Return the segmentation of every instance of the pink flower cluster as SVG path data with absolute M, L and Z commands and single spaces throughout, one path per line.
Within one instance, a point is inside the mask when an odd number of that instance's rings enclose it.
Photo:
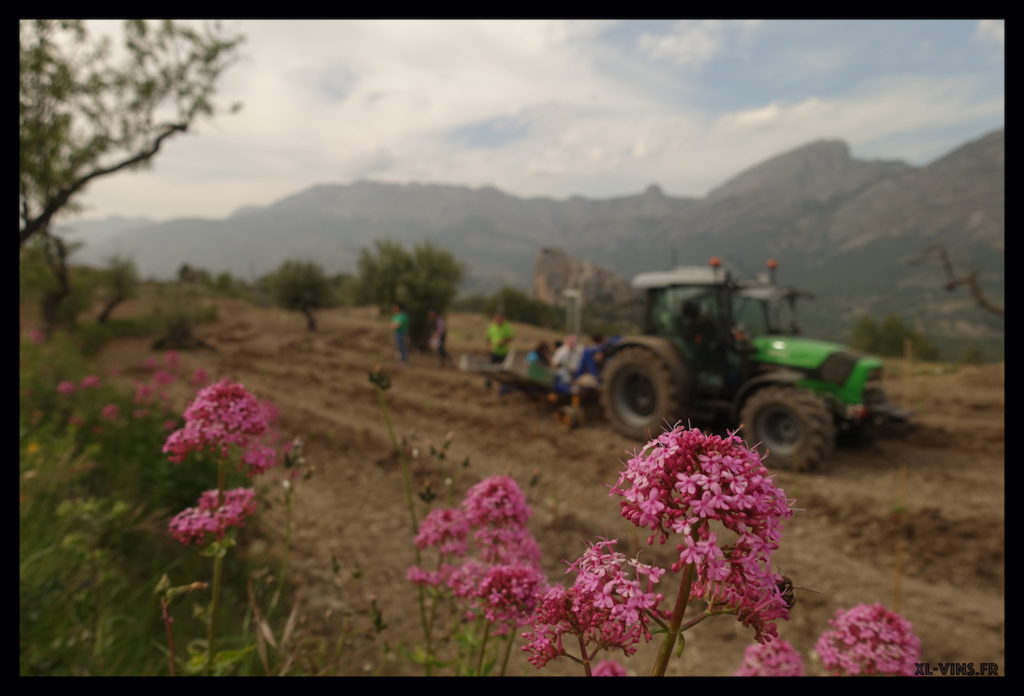
M 189 453 L 196 451 L 210 451 L 225 456 L 232 445 L 242 450 L 241 462 L 247 466 L 250 477 L 263 472 L 276 462 L 276 455 L 272 449 L 255 440 L 267 431 L 266 408 L 240 384 L 233 383 L 225 379 L 201 390 L 184 412 L 185 425 L 167 438 L 163 450 L 172 462 L 180 463 Z
M 539 569 L 541 556 L 539 547 L 526 527 L 531 512 L 524 495 L 514 480 L 506 476 L 496 476 L 484 480 L 469 490 L 460 508 L 433 510 L 421 522 L 415 541 L 419 549 L 436 548 L 439 554 L 436 570 L 431 571 L 419 566 L 409 567 L 406 578 L 413 583 L 446 588 L 461 601 L 469 614 L 481 613 L 496 626 L 499 634 L 524 623 L 546 582 Z
M 588 650 L 587 659 L 603 649 L 621 649 L 626 656 L 634 654 L 638 642 L 651 640 L 650 613 L 665 618 L 667 613 L 656 609 L 664 596 L 651 590 L 663 574 L 664 569 L 627 559 L 624 554 L 613 551 L 616 539 L 592 544 L 567 571 L 576 573 L 576 580 L 570 588 L 552 587 L 544 595 L 531 621 L 532 628 L 522 635 L 529 643 L 522 649 L 530 654 L 529 661 L 539 668 L 551 660 L 567 654 L 563 640 L 566 635 L 575 636 Z M 633 579 L 627 576 L 625 566 L 633 566 Z
M 230 527 L 243 527 L 247 518 L 256 511 L 255 491 L 247 488 L 238 488 L 223 492 L 223 501 L 219 501 L 220 493 L 216 490 L 208 490 L 202 494 L 196 507 L 183 510 L 170 520 L 169 529 L 171 536 L 183 544 L 204 544 L 211 536 L 221 539 Z
M 628 462 L 610 493 L 621 496 L 621 515 L 638 526 L 653 530 L 647 543 L 664 543 L 675 534 L 680 537 L 678 560 L 671 567 L 676 572 L 688 564 L 695 566 L 696 574 L 690 598 L 701 598 L 709 603 L 708 611 L 736 614 L 738 619 L 755 630 L 755 638 L 762 643 L 777 635 L 775 620 L 788 618 L 788 607 L 778 588 L 783 576 L 771 570 L 771 556 L 778 547 L 783 521 L 793 513 L 783 491 L 774 485 L 757 452 L 748 449 L 734 432 L 725 438 L 678 426 L 650 442 Z M 730 543 L 721 543 L 711 525 L 713 521 L 738 536 Z
M 756 643 L 746 648 L 742 664 L 733 676 L 748 677 L 784 677 L 805 676 L 804 666 L 801 656 L 787 640 L 777 638 L 764 644 Z
M 604 660 L 596 665 L 592 670 L 592 677 L 624 677 L 628 676 L 626 669 L 614 660 Z
M 881 604 L 861 604 L 847 610 L 838 610 L 830 623 L 833 629 L 824 632 L 814 647 L 827 670 L 836 675 L 890 675 L 913 676 L 920 654 L 920 642 L 908 620 L 896 613 L 888 610 Z
M 524 623 L 534 610 L 537 605 L 540 593 L 546 585 L 546 578 L 538 569 L 524 565 L 496 565 L 488 568 L 478 586 L 466 594 L 474 600 L 473 606 L 483 613 L 486 619 L 498 627 L 497 634 L 504 634 L 508 630 Z

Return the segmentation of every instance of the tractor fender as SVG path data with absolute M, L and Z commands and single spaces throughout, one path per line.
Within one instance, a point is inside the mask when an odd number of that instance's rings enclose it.
M 683 384 L 686 377 L 685 364 L 682 356 L 672 342 L 666 339 L 652 336 L 628 336 L 615 343 L 614 347 L 605 357 L 605 364 L 610 357 L 624 348 L 635 347 L 641 347 L 650 351 L 668 367 L 677 384 Z
M 750 379 L 741 386 L 733 400 L 730 413 L 730 420 L 734 423 L 738 422 L 743 403 L 757 390 L 767 385 L 780 385 L 791 386 L 807 377 L 803 374 L 794 370 L 784 369 L 778 369 L 758 375 Z

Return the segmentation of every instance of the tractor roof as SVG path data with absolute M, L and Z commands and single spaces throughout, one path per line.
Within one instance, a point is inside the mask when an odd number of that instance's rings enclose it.
M 658 271 L 641 273 L 635 276 L 632 282 L 634 288 L 641 289 L 674 286 L 679 285 L 685 286 L 698 285 L 721 285 L 726 281 L 724 271 L 705 266 L 691 266 L 689 267 L 680 267 L 667 271 Z

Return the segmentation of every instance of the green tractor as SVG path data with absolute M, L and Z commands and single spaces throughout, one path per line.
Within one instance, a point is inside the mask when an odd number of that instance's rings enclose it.
M 751 445 L 761 444 L 769 453 L 768 464 L 774 468 L 798 470 L 816 468 L 828 459 L 839 436 L 858 441 L 882 430 L 909 428 L 911 414 L 890 404 L 881 386 L 882 361 L 834 343 L 802 338 L 796 320 L 796 301 L 811 294 L 774 284 L 775 261 L 769 261 L 770 274 L 751 281 L 736 281 L 714 257 L 708 267 L 681 267 L 671 271 L 643 273 L 634 278 L 633 286 L 646 292 L 645 335 L 621 338 L 604 356 L 601 399 L 605 416 L 619 433 L 638 439 L 648 438 L 676 421 L 742 425 L 741 435 Z

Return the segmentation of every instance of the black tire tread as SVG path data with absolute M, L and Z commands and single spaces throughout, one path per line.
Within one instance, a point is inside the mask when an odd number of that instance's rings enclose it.
M 767 467 L 794 471 L 824 469 L 835 448 L 836 440 L 836 430 L 833 417 L 822 398 L 807 390 L 786 386 L 767 386 L 758 390 L 747 399 L 740 412 L 740 419 L 747 442 L 752 445 L 760 445 L 760 434 L 755 431 L 758 411 L 766 406 L 782 404 L 792 410 L 801 421 L 806 437 L 804 442 L 790 456 L 769 453 L 765 460 Z
M 626 347 L 615 353 L 608 361 L 603 372 L 603 387 L 601 391 L 601 404 L 606 418 L 615 430 L 625 436 L 637 439 L 649 438 L 656 435 L 658 431 L 682 415 L 681 388 L 668 365 L 650 350 L 642 347 Z M 615 409 L 611 386 L 619 370 L 636 369 L 638 365 L 647 376 L 658 395 L 658 405 L 646 425 L 640 426 L 623 421 Z

